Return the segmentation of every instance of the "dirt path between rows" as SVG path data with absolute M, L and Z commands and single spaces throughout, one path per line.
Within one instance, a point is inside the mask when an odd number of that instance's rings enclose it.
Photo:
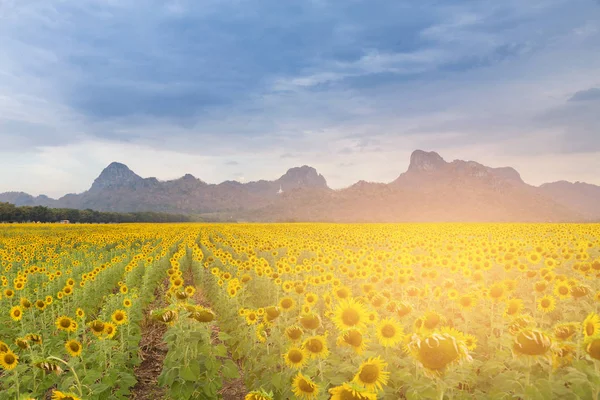
M 142 337 L 139 346 L 140 356 L 142 361 L 140 365 L 133 370 L 137 379 L 137 383 L 132 390 L 130 398 L 133 400 L 158 400 L 167 399 L 166 390 L 158 385 L 157 380 L 162 371 L 163 365 L 163 361 L 166 356 L 168 350 L 167 346 L 163 341 L 163 337 L 167 329 L 166 324 L 154 323 L 150 318 L 150 311 L 159 308 L 166 306 L 164 299 L 165 288 L 169 283 L 168 277 L 163 283 L 156 288 L 155 293 L 155 299 L 147 308 L 144 313 L 144 318 L 141 324 Z

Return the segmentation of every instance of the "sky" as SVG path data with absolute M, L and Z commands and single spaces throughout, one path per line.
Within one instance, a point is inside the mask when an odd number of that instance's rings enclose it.
M 278 178 L 289 168 L 306 164 L 316 168 L 333 188 L 344 188 L 359 180 L 390 182 L 406 169 L 413 149 L 435 150 L 447 160 L 474 160 L 493 167 L 512 166 L 531 184 L 562 180 L 600 184 L 600 0 L 412 0 L 166 0 L 0 0 L 0 191 L 22 191 L 56 197 L 84 191 L 112 160 L 124 163 L 141 176 L 173 179 L 189 173 L 211 184 L 231 179 L 246 181 Z

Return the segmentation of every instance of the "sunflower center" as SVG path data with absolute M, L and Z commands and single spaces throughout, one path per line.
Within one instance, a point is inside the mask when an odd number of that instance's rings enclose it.
M 283 299 L 281 303 L 281 306 L 285 309 L 287 309 L 291 307 L 292 305 L 292 300 L 290 299 Z
M 563 286 L 562 285 L 559 289 L 559 293 L 562 295 L 567 295 L 569 293 L 569 289 L 567 287 Z
M 16 360 L 15 356 L 12 354 L 8 353 L 4 355 L 4 362 L 9 365 L 13 364 Z
M 431 339 L 427 339 L 425 343 L 421 346 L 419 355 L 422 363 L 426 368 L 433 370 L 439 370 L 444 368 L 449 364 L 456 360 L 459 356 L 458 350 L 455 342 L 452 338 L 440 337 L 442 338 Z
M 490 290 L 490 296 L 494 298 L 498 298 L 501 297 L 504 291 L 503 288 L 497 287 L 495 287 Z
M 361 370 L 359 375 L 360 381 L 369 384 L 373 384 L 377 382 L 378 378 L 379 378 L 380 372 L 379 368 L 375 365 L 365 365 Z
M 343 400 L 357 400 L 361 399 L 358 394 L 355 396 L 352 391 L 351 391 L 347 389 L 343 389 L 343 390 L 340 394 L 340 399 Z
M 307 348 L 310 352 L 315 353 L 320 353 L 323 349 L 323 345 L 319 340 L 315 339 L 311 339 L 308 343 Z
M 104 330 L 104 324 L 101 322 L 97 322 L 93 324 L 92 325 L 91 327 L 94 332 L 99 333 L 103 332 Z
M 295 364 L 299 363 L 303 360 L 304 356 L 302 352 L 298 350 L 291 350 L 288 354 L 288 358 L 290 361 L 291 362 Z
M 302 331 L 299 329 L 291 329 L 293 330 L 289 330 L 287 334 L 290 339 L 295 340 L 299 339 L 301 337 Z
M 545 335 L 539 332 L 522 332 L 516 337 L 514 345 L 514 350 L 522 354 L 533 356 L 543 355 L 548 351 L 551 345 L 550 339 Z
M 61 327 L 66 329 L 71 327 L 71 321 L 67 319 L 61 319 L 60 324 Z
M 342 319 L 344 323 L 344 324 L 348 325 L 353 326 L 359 323 L 360 319 L 360 315 L 358 311 L 354 309 L 350 308 L 343 311 L 342 315 Z
M 315 391 L 315 387 L 305 379 L 301 379 L 298 383 L 298 387 L 302 392 L 307 393 L 312 393 Z
M 393 326 L 389 324 L 386 325 L 381 328 L 381 333 L 383 337 L 388 338 L 392 338 L 395 336 L 396 332 L 396 328 Z
M 73 342 L 69 344 L 70 349 L 74 352 L 78 352 L 80 348 L 79 344 Z
M 431 329 L 435 328 L 440 321 L 440 317 L 439 316 L 434 314 L 427 317 L 427 318 L 424 322 L 424 324 L 427 329 Z
M 350 345 L 354 347 L 359 347 L 362 343 L 362 335 L 357 331 L 350 331 L 344 338 L 345 342 Z
M 541 302 L 542 307 L 547 308 L 549 307 L 551 303 L 550 300 L 546 299 L 543 299 Z
M 593 336 L 595 332 L 595 327 L 593 323 L 587 323 L 585 329 L 587 336 Z
M 587 349 L 588 354 L 593 358 L 597 360 L 600 360 L 600 339 L 594 339 L 589 345 Z

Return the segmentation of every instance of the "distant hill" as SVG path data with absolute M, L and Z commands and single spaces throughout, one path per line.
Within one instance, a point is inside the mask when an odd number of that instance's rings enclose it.
M 556 182 L 535 187 L 524 182 L 517 171 L 511 167 L 493 168 L 471 161 L 456 160 L 448 163 L 438 153 L 416 150 L 411 156 L 408 169 L 391 183 L 373 183 L 361 181 L 345 189 L 333 190 L 328 187 L 325 178 L 312 167 L 306 166 L 291 168 L 278 179 L 271 181 L 263 180 L 246 183 L 228 181 L 218 184 L 209 184 L 188 174 L 176 180 L 160 181 L 155 178 L 142 178 L 123 164 L 114 162 L 103 170 L 88 191 L 78 194 L 69 194 L 56 200 L 43 196 L 34 197 L 22 192 L 0 193 L 0 202 L 7 202 L 17 205 L 42 205 L 55 208 L 93 209 L 100 211 L 130 212 L 149 211 L 203 215 L 222 220 L 273 221 L 399 222 L 404 221 L 514 221 L 530 222 L 587 221 L 600 220 L 600 186 L 582 183 Z

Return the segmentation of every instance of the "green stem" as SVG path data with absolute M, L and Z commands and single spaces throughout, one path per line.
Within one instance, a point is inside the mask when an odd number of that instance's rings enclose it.
M 74 368 L 71 366 L 65 361 L 57 357 L 51 356 L 50 355 L 49 359 L 51 359 L 61 362 L 70 368 L 70 369 L 74 376 L 77 383 L 77 389 L 80 396 L 83 396 L 82 391 L 82 386 L 78 376 Z
M 17 394 L 17 398 L 21 397 L 20 396 L 19 380 L 19 376 L 15 369 L 14 375 L 15 379 L 15 383 Z

